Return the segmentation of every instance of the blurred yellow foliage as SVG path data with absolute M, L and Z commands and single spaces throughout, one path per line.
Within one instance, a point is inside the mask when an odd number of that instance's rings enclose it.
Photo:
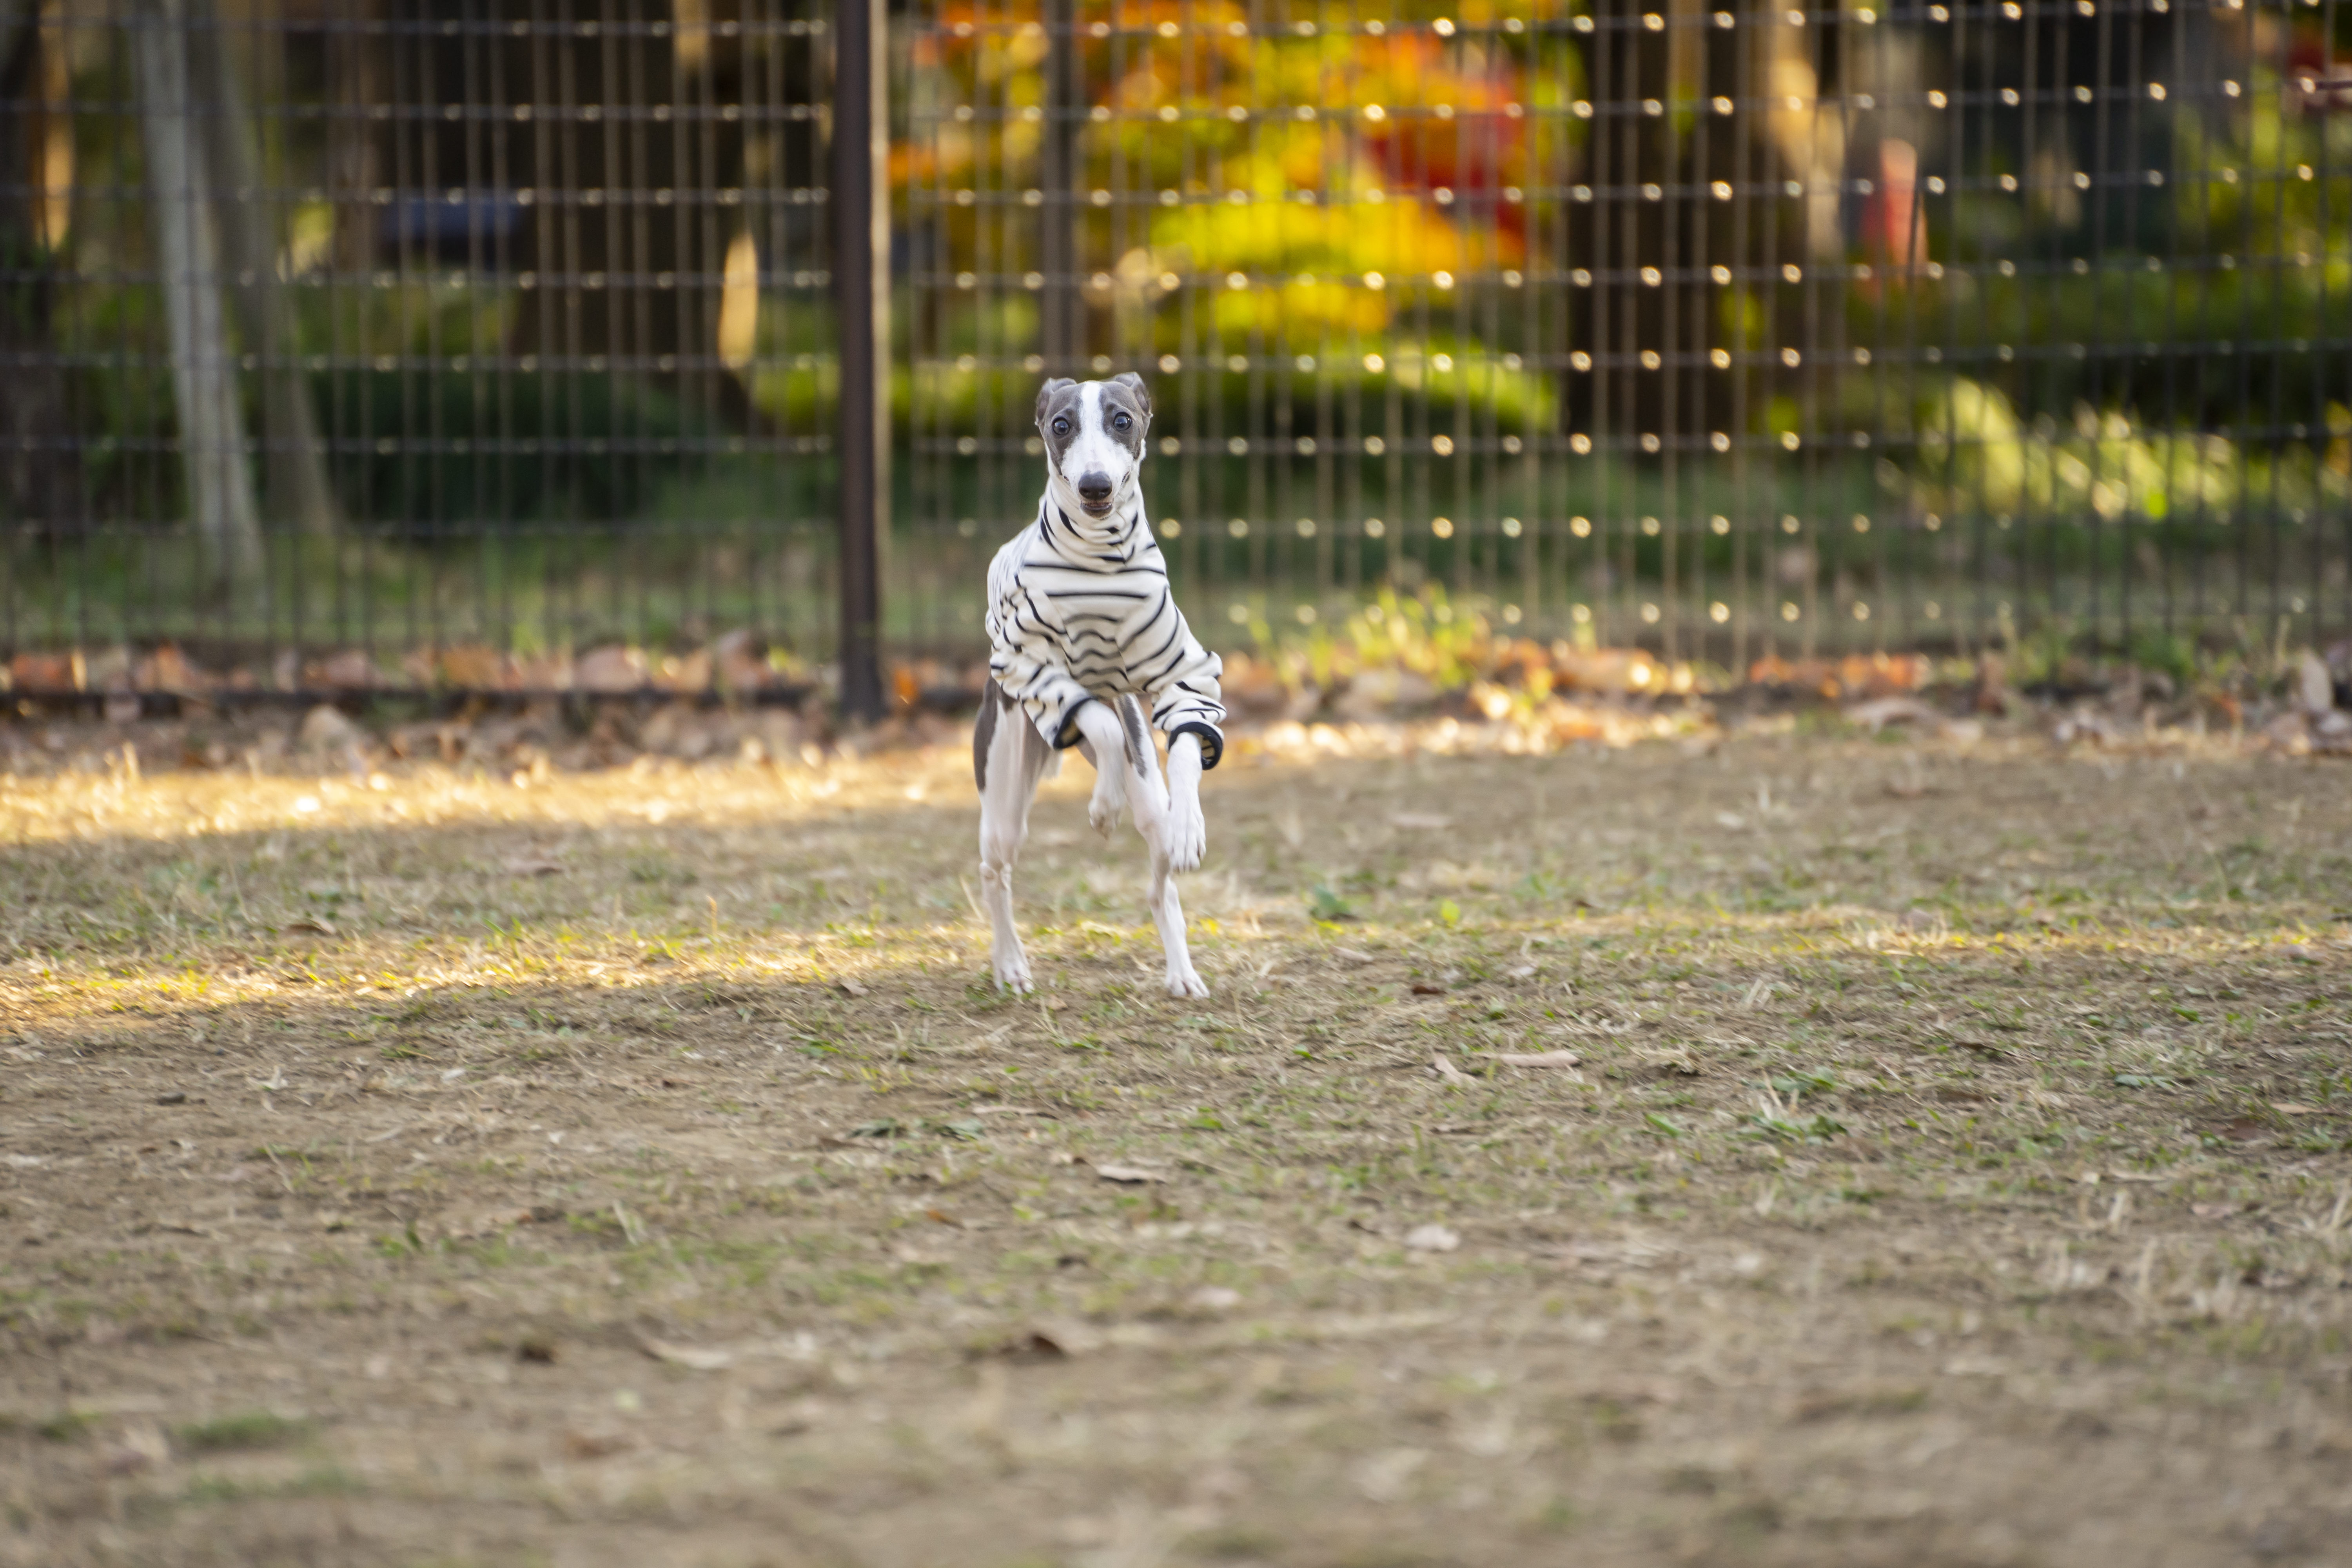
M 2244 467 L 2237 448 L 2224 436 L 2188 434 L 2140 436 L 2124 413 L 2079 407 L 2072 422 L 2021 421 L 2002 392 L 1966 378 L 1955 378 L 1928 397 L 1919 418 L 1921 505 L 1935 510 L 1977 510 L 2038 516 L 2092 513 L 2109 520 L 2132 515 L 2158 519 L 2188 507 L 2230 507 L 2244 490 Z

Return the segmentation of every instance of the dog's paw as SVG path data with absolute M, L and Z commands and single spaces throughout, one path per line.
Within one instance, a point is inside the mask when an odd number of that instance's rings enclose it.
M 1167 985 L 1171 995 L 1177 998 L 1200 999 L 1211 995 L 1210 988 L 1188 962 L 1181 966 L 1171 964 L 1167 977 Z
M 1033 989 L 1032 973 L 1024 954 L 1016 953 L 1009 959 L 998 958 L 992 963 L 994 978 L 999 988 L 1016 995 L 1027 995 Z
M 1124 791 L 1115 772 L 1107 771 L 1099 773 L 1088 807 L 1088 823 L 1097 832 L 1107 837 L 1111 836 L 1126 805 Z
M 1205 854 L 1205 823 L 1198 800 L 1186 796 L 1171 800 L 1166 825 L 1166 840 L 1170 868 L 1176 872 L 1190 872 L 1197 868 Z

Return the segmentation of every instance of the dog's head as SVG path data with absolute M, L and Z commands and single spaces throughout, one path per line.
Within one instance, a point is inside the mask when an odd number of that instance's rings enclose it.
M 1095 520 L 1107 519 L 1134 493 L 1145 451 L 1151 404 L 1142 378 L 1129 372 L 1108 381 L 1078 383 L 1062 377 L 1047 381 L 1037 395 L 1036 425 L 1045 444 L 1051 485 L 1065 512 Z

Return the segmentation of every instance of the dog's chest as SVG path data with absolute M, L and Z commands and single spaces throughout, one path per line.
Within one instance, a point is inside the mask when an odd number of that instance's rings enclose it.
M 1074 558 L 1071 551 L 1040 536 L 1024 552 L 1013 588 L 1045 614 L 1070 670 L 1092 686 L 1097 677 L 1121 690 L 1135 665 L 1168 640 L 1174 614 L 1163 565 L 1155 548 L 1104 549 Z

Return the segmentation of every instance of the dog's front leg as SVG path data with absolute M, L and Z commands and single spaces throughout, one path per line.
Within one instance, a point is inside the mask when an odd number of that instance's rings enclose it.
M 1081 740 L 1078 748 L 1097 773 L 1088 808 L 1088 825 L 1107 838 L 1112 834 L 1127 804 L 1124 778 L 1128 770 L 1120 765 L 1120 750 L 1116 747 L 1105 753 L 1092 740 Z M 1097 701 L 1090 706 L 1099 710 L 1103 705 Z
M 1187 873 L 1198 867 L 1205 852 L 1205 823 L 1199 798 L 1199 785 L 1202 771 L 1199 737 L 1186 732 L 1176 736 L 1169 745 L 1168 766 L 1169 815 L 1166 839 L 1171 869 Z
M 1129 806 L 1129 776 L 1133 771 L 1132 747 L 1124 731 L 1120 716 L 1111 705 L 1097 699 L 1083 705 L 1071 717 L 1081 736 L 1077 748 L 1097 769 L 1097 778 L 1088 810 L 1089 825 L 1108 837 L 1115 827 L 1120 812 Z

